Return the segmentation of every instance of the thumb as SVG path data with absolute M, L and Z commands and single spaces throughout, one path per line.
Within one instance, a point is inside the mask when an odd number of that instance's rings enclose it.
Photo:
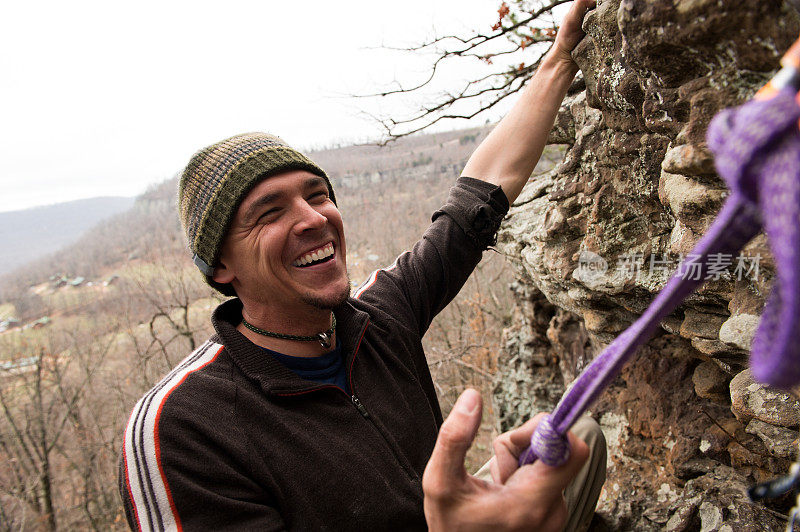
M 464 466 L 465 456 L 473 441 L 480 425 L 482 409 L 482 402 L 480 394 L 477 390 L 469 388 L 460 395 L 451 412 L 441 427 L 436 443 L 425 472 L 444 482 L 463 478 L 467 475 Z

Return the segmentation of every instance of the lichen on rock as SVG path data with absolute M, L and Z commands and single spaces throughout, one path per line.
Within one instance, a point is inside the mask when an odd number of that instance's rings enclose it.
M 727 194 L 704 140 L 709 121 L 721 109 L 746 102 L 777 70 L 780 57 L 800 32 L 800 18 L 789 2 L 740 2 L 732 0 L 601 0 L 583 22 L 587 36 L 573 53 L 583 75 L 564 102 L 550 141 L 568 144 L 564 159 L 554 170 L 533 177 L 510 212 L 498 237 L 498 248 L 514 260 L 519 278 L 516 289 L 519 304 L 512 327 L 506 333 L 506 348 L 496 386 L 495 405 L 504 429 L 519 423 L 536 410 L 553 408 L 562 390 L 597 353 L 642 313 L 671 273 L 709 227 Z M 771 511 L 747 501 L 741 487 L 778 473 L 788 464 L 785 446 L 764 444 L 763 439 L 774 433 L 788 439 L 796 428 L 785 420 L 800 409 L 788 403 L 777 420 L 771 402 L 739 411 L 740 398 L 731 401 L 732 378 L 747 367 L 747 352 L 774 273 L 765 237 L 760 234 L 662 324 L 663 331 L 644 347 L 593 409 L 609 433 L 611 468 L 599 511 L 608 525 L 619 530 L 769 529 L 777 522 Z M 791 432 L 772 431 L 754 420 Z

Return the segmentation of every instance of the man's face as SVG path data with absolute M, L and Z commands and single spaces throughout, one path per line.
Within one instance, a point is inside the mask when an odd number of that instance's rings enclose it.
M 308 307 L 332 308 L 343 302 L 349 294 L 350 286 L 346 270 L 346 250 L 342 218 L 334 203 L 330 199 L 327 185 L 324 179 L 306 171 L 296 170 L 269 177 L 255 186 L 239 206 L 225 239 L 221 253 L 219 266 L 215 269 L 214 280 L 223 283 L 231 282 L 242 301 L 256 303 L 265 311 L 291 315 Z

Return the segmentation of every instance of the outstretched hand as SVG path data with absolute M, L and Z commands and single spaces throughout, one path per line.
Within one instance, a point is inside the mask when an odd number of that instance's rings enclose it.
M 582 29 L 582 24 L 585 16 L 588 11 L 596 6 L 596 0 L 574 0 L 573 4 L 563 20 L 555 40 L 552 51 L 559 59 L 568 62 L 573 63 L 571 52 L 585 35 Z
M 540 461 L 521 467 L 517 465 L 519 455 L 529 445 L 531 436 L 544 414 L 538 415 L 520 427 L 499 436 L 494 443 L 495 456 L 492 460 L 491 469 L 494 483 L 483 481 L 467 474 L 464 465 L 465 456 L 480 426 L 482 407 L 481 396 L 475 389 L 467 389 L 459 398 L 441 428 L 437 442 L 423 476 L 424 510 L 430 531 L 493 530 L 561 530 L 567 517 L 563 491 L 579 471 L 589 454 L 587 445 L 572 434 L 568 434 L 571 453 L 567 463 L 559 467 L 547 466 Z

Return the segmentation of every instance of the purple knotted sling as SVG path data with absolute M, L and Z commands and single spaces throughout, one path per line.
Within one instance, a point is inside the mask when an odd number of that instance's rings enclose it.
M 566 435 L 568 430 L 618 374 L 628 359 L 652 336 L 662 320 L 675 310 L 681 302 L 704 282 L 713 254 L 734 255 L 763 229 L 766 233 L 775 262 L 776 277 L 752 345 L 750 360 L 753 374 L 757 380 L 785 389 L 800 383 L 800 340 L 793 338 L 800 329 L 800 163 L 800 107 L 797 100 L 797 69 L 791 79 L 769 99 L 755 99 L 738 108 L 721 111 L 710 124 L 707 138 L 710 149 L 714 152 L 718 172 L 731 191 L 714 223 L 639 319 L 617 337 L 581 374 L 550 415 L 541 421 L 531 439 L 531 445 L 519 458 L 520 466 L 539 460 L 551 466 L 563 465 L 570 455 Z

